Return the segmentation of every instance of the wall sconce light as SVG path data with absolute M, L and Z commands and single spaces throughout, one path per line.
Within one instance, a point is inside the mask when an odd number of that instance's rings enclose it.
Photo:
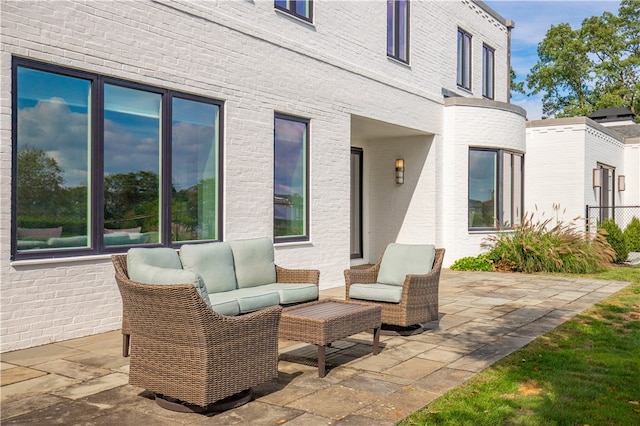
M 595 189 L 597 187 L 601 188 L 602 186 L 602 169 L 600 168 L 597 168 L 593 169 L 592 181 L 592 185 Z
M 625 191 L 626 187 L 626 180 L 624 175 L 619 175 L 618 178 L 618 191 Z
M 395 164 L 395 169 L 396 183 L 399 184 L 403 184 L 404 182 L 404 160 L 402 159 L 396 159 Z

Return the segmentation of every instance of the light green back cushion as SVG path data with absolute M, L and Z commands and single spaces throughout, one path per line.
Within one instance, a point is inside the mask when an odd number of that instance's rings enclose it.
M 428 273 L 432 268 L 435 256 L 435 246 L 430 244 L 428 245 L 409 245 L 405 244 L 391 243 L 387 247 L 384 253 L 377 279 L 377 283 L 402 286 L 405 280 L 406 275 L 412 274 L 421 275 Z
M 208 293 L 216 293 L 228 291 L 236 289 L 237 285 L 235 276 L 233 255 L 229 244 L 225 242 L 215 242 L 217 243 L 197 244 L 186 244 L 181 246 L 179 256 L 184 269 L 195 272 L 201 276 L 206 286 Z
M 183 268 L 177 253 L 172 248 L 133 248 L 128 251 L 127 260 L 128 275 L 131 280 L 142 284 L 163 285 L 190 284 L 194 286 L 207 305 L 211 306 L 204 280 L 195 272 L 181 269 Z
M 247 288 L 265 284 L 276 283 L 276 273 L 275 269 L 273 243 L 269 237 L 261 238 L 230 241 L 230 243 L 233 254 L 237 283 L 239 288 Z
M 130 272 L 132 265 L 134 268 L 139 264 L 144 264 L 158 267 L 176 269 L 182 269 L 182 265 L 178 253 L 173 249 L 166 247 L 162 247 L 158 248 L 130 248 L 127 255 L 127 265 Z

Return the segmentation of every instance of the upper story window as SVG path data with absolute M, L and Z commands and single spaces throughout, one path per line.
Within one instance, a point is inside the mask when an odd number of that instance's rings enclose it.
M 483 45 L 483 78 L 482 93 L 483 97 L 490 99 L 494 99 L 494 87 L 495 75 L 494 71 L 495 65 L 495 51 L 490 47 L 486 45 Z
M 13 70 L 13 160 L 16 165 L 13 179 L 12 230 L 12 258 L 59 257 L 113 252 L 137 245 L 172 245 L 188 241 L 217 240 L 221 239 L 220 128 L 222 102 L 20 59 L 14 59 Z
M 461 29 L 458 29 L 457 38 L 457 85 L 467 90 L 471 90 L 471 35 Z
M 313 0 L 275 0 L 275 8 L 284 11 L 294 16 L 309 22 L 313 22 Z
M 409 0 L 387 0 L 387 55 L 402 62 L 409 63 Z
M 274 238 L 275 242 L 294 241 L 307 241 L 309 237 L 308 207 L 309 203 L 308 191 L 309 135 L 309 120 L 302 118 L 280 114 L 276 114 L 274 126 Z
M 521 223 L 523 202 L 523 154 L 494 149 L 470 148 L 469 153 L 468 209 L 469 217 L 469 229 L 482 230 L 509 229 Z

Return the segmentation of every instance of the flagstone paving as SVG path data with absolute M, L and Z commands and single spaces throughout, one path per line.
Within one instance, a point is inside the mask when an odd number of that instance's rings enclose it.
M 628 285 L 624 282 L 515 274 L 460 272 L 443 270 L 440 283 L 440 321 L 426 324 L 424 334 L 408 337 L 382 336 L 379 355 L 371 355 L 371 334 L 361 333 L 335 343 L 327 351 L 327 376 L 318 378 L 315 347 L 304 343 L 280 340 L 279 378 L 254 388 L 254 401 L 226 412 L 205 415 L 179 413 L 162 409 L 154 402 L 152 393 L 128 384 L 128 359 L 121 356 L 121 333 L 117 331 L 1 354 L 0 358 L 1 402 L 0 422 L 4 425 L 155 425 L 305 425 L 380 426 L 393 425 L 507 355 L 519 349 L 596 303 Z M 344 286 L 321 291 L 321 298 L 344 298 Z

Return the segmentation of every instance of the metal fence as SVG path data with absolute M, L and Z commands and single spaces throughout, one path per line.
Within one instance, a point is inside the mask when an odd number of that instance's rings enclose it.
M 640 206 L 612 206 L 606 207 L 590 206 L 586 205 L 586 224 L 588 233 L 593 233 L 597 232 L 597 225 L 611 218 L 623 232 L 634 217 L 640 219 Z

